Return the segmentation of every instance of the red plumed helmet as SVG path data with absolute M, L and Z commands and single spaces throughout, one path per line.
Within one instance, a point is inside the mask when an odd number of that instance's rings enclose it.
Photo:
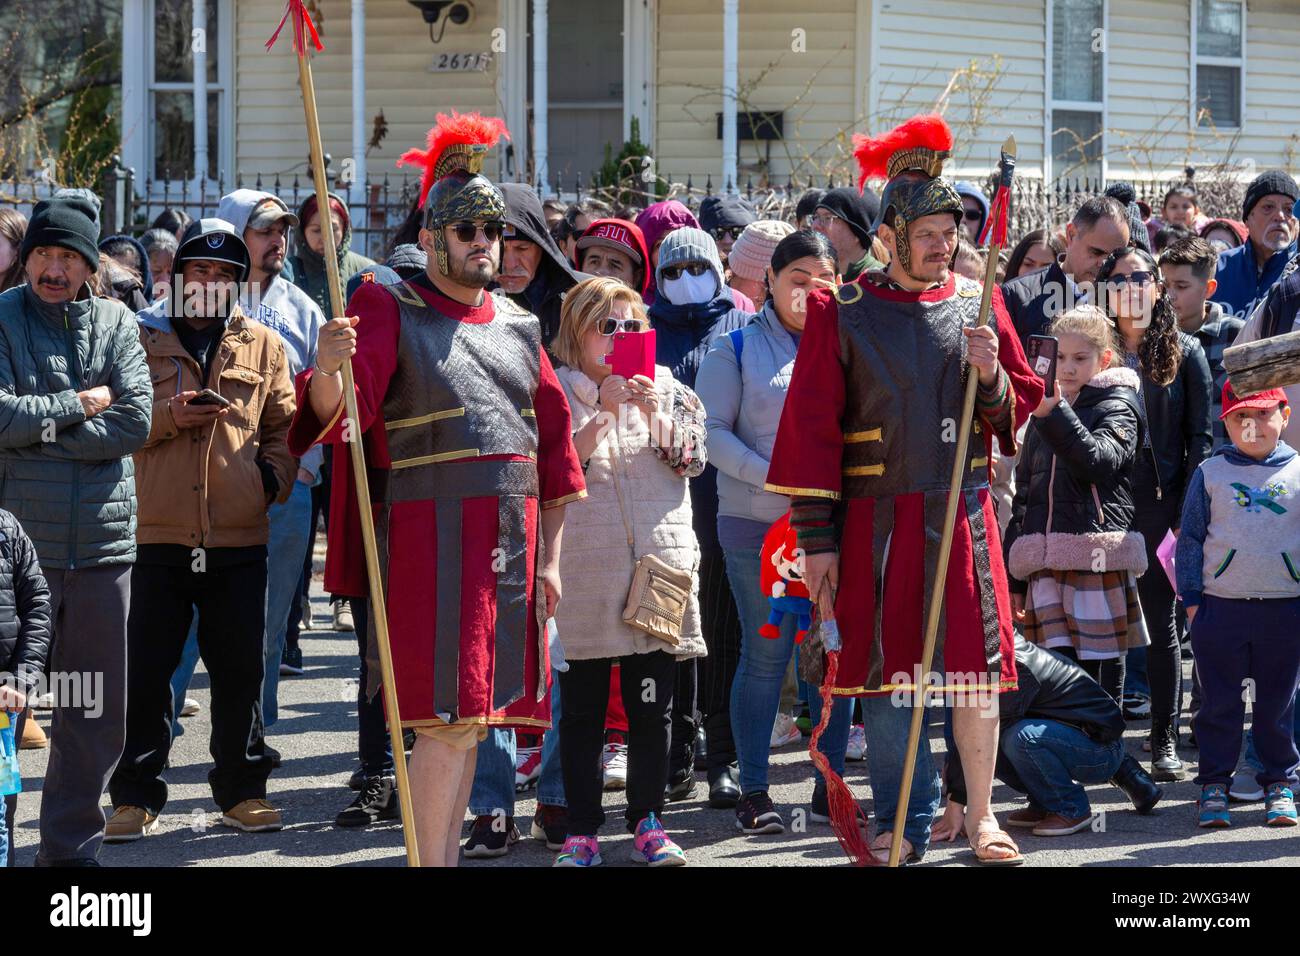
M 921 171 L 932 178 L 941 175 L 943 162 L 950 154 L 954 140 L 953 133 L 943 117 L 937 114 L 924 114 L 911 118 L 888 132 L 873 138 L 858 134 L 853 137 L 854 155 L 859 167 L 859 185 L 860 191 L 868 179 L 891 179 L 906 170 L 913 169 Z
M 434 182 L 456 169 L 463 169 L 472 174 L 479 174 L 486 151 L 503 138 L 511 138 L 503 120 L 497 117 L 486 117 L 476 112 L 462 113 L 453 110 L 450 116 L 439 113 L 436 117 L 436 125 L 427 133 L 427 150 L 411 149 L 402 154 L 396 165 L 424 166 L 425 170 L 422 178 L 420 200 L 422 207 Z

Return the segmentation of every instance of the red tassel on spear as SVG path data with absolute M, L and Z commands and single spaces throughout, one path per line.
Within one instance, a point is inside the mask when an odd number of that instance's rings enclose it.
M 382 583 L 362 438 L 356 424 L 360 422 L 351 358 L 343 360 L 342 370 L 345 413 L 353 428 L 343 430 L 348 439 L 354 486 L 356 491 L 376 643 L 380 653 L 382 688 L 395 766 L 399 804 L 408 866 L 420 866 L 414 826 L 415 818 L 402 740 L 402 733 L 389 638 L 385 595 Z M 297 55 L 311 163 L 318 209 L 329 209 L 328 185 L 307 40 L 309 36 L 316 52 L 324 51 L 319 36 L 302 0 L 287 0 L 284 16 L 266 45 L 269 52 L 287 21 L 292 20 L 294 50 Z M 342 317 L 346 313 L 332 229 L 323 229 L 321 233 L 324 247 L 323 253 L 332 317 Z

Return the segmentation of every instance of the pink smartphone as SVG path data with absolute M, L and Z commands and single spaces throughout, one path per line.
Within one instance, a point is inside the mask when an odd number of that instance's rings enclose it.
M 643 375 L 654 382 L 655 376 L 656 333 L 653 328 L 643 332 L 615 332 L 612 352 L 606 358 L 606 363 L 610 365 L 612 373 L 630 379 L 636 375 Z

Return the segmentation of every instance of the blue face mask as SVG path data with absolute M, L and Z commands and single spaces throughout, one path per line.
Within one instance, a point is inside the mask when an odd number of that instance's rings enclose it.
M 716 297 L 718 290 L 718 280 L 711 268 L 696 277 L 685 271 L 677 279 L 663 279 L 663 294 L 671 304 L 678 305 L 700 304 L 710 302 Z

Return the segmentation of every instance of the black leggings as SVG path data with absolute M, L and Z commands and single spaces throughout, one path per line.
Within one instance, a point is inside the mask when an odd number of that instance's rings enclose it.
M 559 725 L 561 768 L 568 805 L 570 835 L 595 836 L 604 819 L 602 762 L 611 665 L 616 659 L 620 665 L 622 697 L 628 720 L 627 750 L 626 818 L 629 832 L 650 812 L 660 812 L 664 804 L 668 764 L 671 715 L 677 660 L 665 651 L 626 656 L 568 661 L 569 669 L 559 674 L 562 706 Z
M 1148 562 L 1147 570 L 1138 580 L 1138 593 L 1150 642 L 1147 653 L 1147 671 L 1151 694 L 1151 715 L 1153 736 L 1165 725 L 1176 725 L 1181 701 L 1181 652 L 1175 614 L 1175 594 L 1156 554 L 1157 549 L 1170 529 L 1177 510 L 1177 504 L 1168 498 L 1157 501 L 1150 485 L 1142 486 L 1135 482 L 1135 499 L 1137 506 L 1134 527 L 1145 539 Z
M 1080 660 L 1075 649 L 1071 647 L 1052 648 L 1072 660 L 1100 685 L 1104 691 L 1118 703 L 1121 701 L 1124 679 L 1126 657 L 1122 655 L 1115 659 L 1099 660 Z

